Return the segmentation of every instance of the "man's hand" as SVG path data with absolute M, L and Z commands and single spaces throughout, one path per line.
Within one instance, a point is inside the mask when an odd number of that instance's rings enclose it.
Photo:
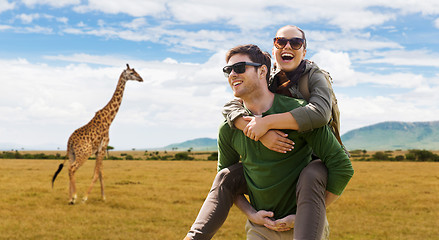
M 248 215 L 249 220 L 254 223 L 260 225 L 272 227 L 272 228 L 275 227 L 275 222 L 272 220 L 271 219 L 274 215 L 274 213 L 269 211 L 261 210 L 259 211 Z
M 277 231 L 287 231 L 292 229 L 293 228 L 294 228 L 295 219 L 296 215 L 294 214 L 290 215 L 289 215 L 281 219 L 274 221 L 274 226 L 272 225 L 265 225 L 264 223 L 264 226 L 272 230 Z
M 286 137 L 289 135 L 279 130 L 269 130 L 266 134 L 261 137 L 259 141 L 266 147 L 271 150 L 274 151 L 281 153 L 285 153 L 294 149 L 294 142 Z
M 267 125 L 262 117 L 243 116 L 243 119 L 249 122 L 243 130 L 243 133 L 248 137 L 253 140 L 258 141 L 269 129 L 268 125 Z

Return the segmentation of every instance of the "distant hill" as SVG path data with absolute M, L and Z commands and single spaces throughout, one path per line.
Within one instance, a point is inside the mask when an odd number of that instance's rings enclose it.
M 191 148 L 192 148 L 193 151 L 216 151 L 217 149 L 217 141 L 216 139 L 206 138 L 198 138 L 196 139 L 190 140 L 183 142 L 179 143 L 171 144 L 162 148 L 162 149 L 167 150 L 177 149 L 178 150 L 187 150 Z
M 361 149 L 370 150 L 393 150 L 400 149 L 404 150 L 411 149 L 439 150 L 439 121 L 434 121 L 430 122 L 384 122 L 364 127 L 350 131 L 343 135 L 341 137 L 344 144 L 349 150 Z
M 431 122 L 384 122 L 352 130 L 341 136 L 343 142 L 348 149 L 349 150 L 363 149 L 368 150 L 395 150 L 400 149 L 404 150 L 411 149 L 439 150 L 439 121 L 433 121 Z M 199 138 L 180 143 L 172 144 L 160 149 L 170 150 L 176 148 L 179 150 L 186 150 L 191 148 L 195 151 L 217 151 L 217 140 L 209 138 Z
M 434 121 L 430 122 L 384 122 L 352 130 L 341 136 L 344 144 L 349 150 L 365 149 L 366 150 L 395 150 L 400 149 L 404 150 L 411 149 L 439 150 L 439 121 Z M 217 151 L 217 140 L 210 138 L 198 138 L 178 143 L 171 144 L 164 147 L 154 148 L 157 150 L 175 150 L 184 151 L 191 149 L 194 151 Z M 22 149 L 19 144 L 5 143 L 0 143 L 0 150 Z M 62 149 L 62 147 L 53 144 L 49 146 L 42 146 L 24 147 L 24 149 Z

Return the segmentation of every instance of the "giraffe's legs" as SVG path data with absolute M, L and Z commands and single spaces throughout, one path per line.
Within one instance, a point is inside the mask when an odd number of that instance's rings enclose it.
M 101 188 L 101 192 L 102 200 L 104 201 L 106 200 L 104 192 L 104 188 L 103 177 L 102 165 L 100 171 L 99 176 Z
M 75 162 L 69 166 L 69 177 L 70 181 L 69 188 L 69 204 L 74 204 L 77 197 L 76 189 L 75 176 L 74 174 L 79 167 L 79 163 L 78 165 L 77 162 Z
M 96 163 L 93 178 L 91 184 L 88 189 L 84 197 L 83 198 L 83 202 L 86 202 L 88 198 L 88 196 L 92 189 L 95 183 L 98 179 L 99 178 L 101 186 L 101 189 L 102 199 L 105 200 L 104 191 L 103 179 L 102 164 L 105 153 L 105 151 L 99 151 L 96 155 Z

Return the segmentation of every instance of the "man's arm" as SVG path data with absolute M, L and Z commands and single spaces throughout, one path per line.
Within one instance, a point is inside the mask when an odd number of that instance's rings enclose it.
M 325 197 L 325 202 L 326 208 L 332 203 L 336 201 L 340 196 L 341 195 L 337 195 L 330 192 L 326 190 Z
M 295 219 L 295 215 L 289 215 L 284 218 L 274 221 L 271 219 L 274 215 L 274 213 L 270 211 L 261 210 L 257 211 L 253 208 L 244 195 L 238 195 L 235 199 L 234 203 L 247 217 L 250 221 L 256 224 L 265 226 L 269 229 L 276 231 L 286 231 L 291 230 L 294 226 Z
M 307 142 L 317 156 L 319 156 L 322 161 L 326 166 L 328 170 L 328 174 L 327 191 L 333 194 L 332 196 L 327 194 L 326 199 L 330 205 L 339 195 L 341 195 L 354 173 L 351 162 L 343 149 L 327 125 L 323 127 L 316 129 L 310 132 L 304 133 L 303 134 Z
M 225 122 L 219 127 L 218 140 L 218 158 L 217 171 L 219 171 L 240 161 L 240 154 L 237 152 L 232 143 L 233 136 L 233 132 L 237 130 L 235 130 L 231 129 L 229 125 Z

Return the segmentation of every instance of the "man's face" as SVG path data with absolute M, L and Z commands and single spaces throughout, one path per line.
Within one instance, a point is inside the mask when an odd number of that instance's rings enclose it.
M 260 87 L 260 82 L 258 76 L 259 68 L 252 66 L 246 66 L 246 72 L 239 74 L 232 70 L 228 78 L 228 81 L 234 93 L 234 97 L 244 98 L 250 94 L 255 92 L 253 91 L 256 90 Z M 228 66 L 232 65 L 239 62 L 252 62 L 248 56 L 243 54 L 236 54 L 231 57 L 227 63 Z
M 294 70 L 298 67 L 300 63 L 305 57 L 306 53 L 306 48 L 305 50 L 303 45 L 300 49 L 296 50 L 291 47 L 290 43 L 286 43 L 288 44 L 283 48 L 279 49 L 273 46 L 272 54 L 275 60 L 277 67 L 286 72 L 289 72 Z M 277 32 L 276 37 L 283 37 L 288 39 L 295 38 L 303 38 L 302 34 L 296 27 L 287 26 L 282 28 Z

